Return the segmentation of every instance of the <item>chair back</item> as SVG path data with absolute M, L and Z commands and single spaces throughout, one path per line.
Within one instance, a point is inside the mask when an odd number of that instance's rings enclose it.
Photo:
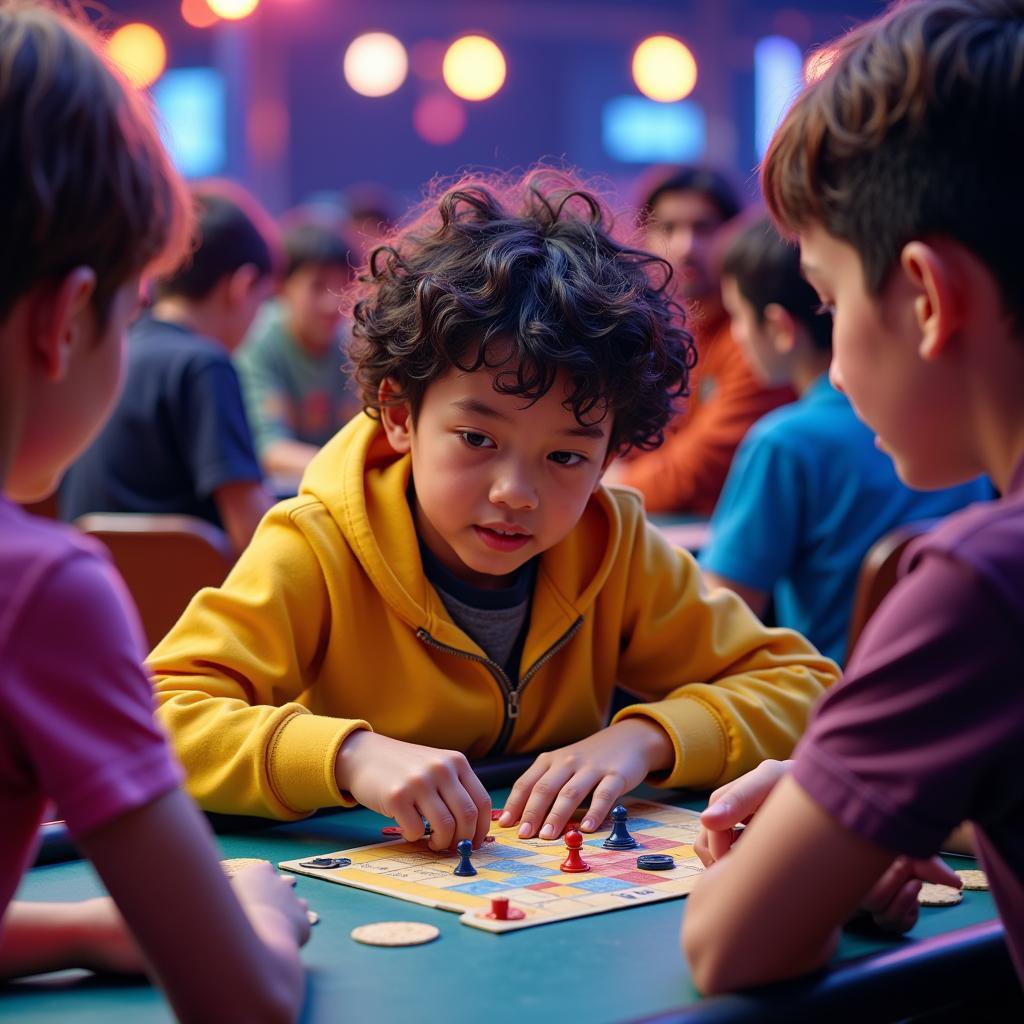
M 178 619 L 193 596 L 203 587 L 221 585 L 235 560 L 235 554 L 226 534 L 211 524 L 190 516 L 155 514 L 97 513 L 83 516 L 75 521 L 76 527 L 107 545 L 138 609 L 150 650 L 162 639 Z
M 866 624 L 897 581 L 899 562 L 909 544 L 934 526 L 937 520 L 927 519 L 895 527 L 875 542 L 863 559 L 857 582 L 850 622 L 846 652 L 847 663 Z

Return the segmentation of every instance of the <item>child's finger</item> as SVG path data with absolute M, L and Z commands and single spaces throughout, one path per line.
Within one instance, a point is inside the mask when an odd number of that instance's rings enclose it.
M 581 826 L 582 830 L 586 832 L 591 832 L 599 828 L 623 793 L 626 787 L 621 775 L 616 774 L 606 776 L 598 783 L 592 795 L 589 807 Z
M 480 847 L 489 832 L 491 823 L 491 799 L 486 789 L 471 768 L 467 764 L 464 770 L 460 772 L 459 778 L 463 786 L 475 804 L 476 812 L 475 830 L 473 834 L 473 841 L 475 849 Z
M 562 766 L 551 766 L 534 785 L 521 816 L 521 824 L 518 832 L 519 838 L 529 838 L 539 833 L 553 803 L 573 774 L 573 769 Z M 551 834 L 540 838 L 554 838 Z
M 915 925 L 918 915 L 918 904 L 917 897 L 921 887 L 921 882 L 913 877 L 904 881 L 893 895 L 888 904 L 872 914 L 876 925 L 886 931 L 897 933 L 905 932 Z
M 498 823 L 503 827 L 509 827 L 520 821 L 522 813 L 535 784 L 547 771 L 547 762 L 542 754 L 514 784 L 504 806 L 503 813 Z
M 913 860 L 912 865 L 913 874 L 922 881 L 951 886 L 957 889 L 961 888 L 962 882 L 959 876 L 938 857 L 934 857 L 926 860 Z
M 559 791 L 539 831 L 540 839 L 552 840 L 560 836 L 570 818 L 593 788 L 599 777 L 597 771 L 589 770 L 572 774 Z M 593 801 L 587 816 L 596 818 L 599 824 L 612 805 L 604 798 L 596 807 Z M 601 811 L 600 803 L 607 802 L 607 810 Z
M 701 823 L 711 831 L 723 831 L 743 822 L 756 812 L 785 772 L 785 765 L 776 761 L 765 761 L 757 768 L 736 780 L 722 790 L 716 791 L 717 799 L 713 800 L 701 815 Z
M 720 831 L 716 830 L 707 830 L 707 849 L 712 862 L 720 859 L 726 855 L 738 836 L 733 828 Z

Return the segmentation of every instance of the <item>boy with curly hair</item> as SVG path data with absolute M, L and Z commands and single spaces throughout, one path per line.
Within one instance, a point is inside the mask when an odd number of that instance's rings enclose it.
M 151 657 L 162 715 L 186 767 L 191 791 L 208 810 L 295 818 L 324 806 L 360 803 L 396 819 L 408 839 L 420 838 L 428 820 L 433 849 L 447 849 L 460 837 L 481 843 L 490 826 L 490 801 L 467 758 L 544 751 L 512 789 L 501 823 L 520 823 L 520 835 L 554 839 L 587 794 L 594 793 L 582 829 L 593 831 L 621 793 L 648 779 L 672 786 L 712 786 L 792 747 L 816 698 L 836 679 L 837 669 L 794 632 L 765 629 L 741 601 L 723 590 L 706 596 L 694 561 L 648 526 L 637 494 L 603 489 L 600 475 L 617 452 L 656 445 L 692 366 L 692 340 L 664 289 L 664 262 L 614 241 L 599 202 L 567 177 L 542 173 L 512 185 L 468 180 L 444 192 L 416 223 L 372 255 L 354 311 L 353 361 L 366 408 L 312 460 L 298 497 L 273 509 L 222 588 L 203 590 Z M 616 682 L 640 698 L 606 725 Z

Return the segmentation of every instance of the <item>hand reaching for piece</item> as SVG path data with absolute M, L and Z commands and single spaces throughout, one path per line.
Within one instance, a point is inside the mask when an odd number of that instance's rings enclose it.
M 560 835 L 574 812 L 591 792 L 590 806 L 580 826 L 583 833 L 597 830 L 619 797 L 643 781 L 650 772 L 670 766 L 675 755 L 671 740 L 662 728 L 648 719 L 635 717 L 616 723 L 591 736 L 558 750 L 540 755 L 514 785 L 499 822 L 503 828 L 522 821 L 518 834 L 522 838 L 554 839 Z

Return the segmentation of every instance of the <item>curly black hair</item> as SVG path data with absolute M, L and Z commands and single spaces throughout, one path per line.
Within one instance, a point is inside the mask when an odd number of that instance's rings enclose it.
M 398 385 L 395 401 L 408 401 L 415 418 L 427 387 L 453 367 L 470 373 L 482 367 L 498 369 L 494 390 L 535 402 L 551 389 L 560 370 L 569 381 L 565 404 L 583 426 L 612 417 L 610 451 L 649 450 L 661 444 L 676 398 L 687 395 L 689 375 L 696 362 L 696 349 L 683 312 L 665 293 L 671 269 L 664 260 L 613 239 L 609 216 L 598 198 L 567 173 L 542 169 L 510 183 L 497 178 L 466 178 L 429 201 L 419 219 L 372 253 L 353 295 L 353 327 L 348 356 L 368 415 L 380 415 L 380 382 L 389 377 Z

